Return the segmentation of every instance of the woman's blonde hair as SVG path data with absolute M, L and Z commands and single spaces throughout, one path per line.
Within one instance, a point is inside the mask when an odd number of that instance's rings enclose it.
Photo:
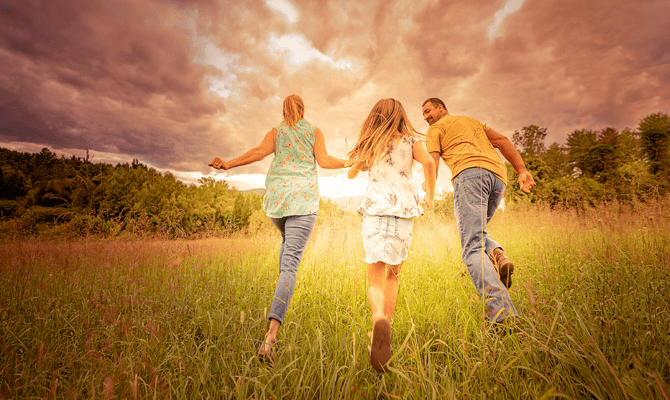
M 288 127 L 292 127 L 301 119 L 304 117 L 304 111 L 305 109 L 303 101 L 300 96 L 293 94 L 287 97 L 286 97 L 283 103 L 283 113 L 284 121 Z
M 348 154 L 349 159 L 353 161 L 359 160 L 367 160 L 367 165 L 371 166 L 388 154 L 392 147 L 398 140 L 401 136 L 408 135 L 419 139 L 423 139 L 425 135 L 421 134 L 415 130 L 411 124 L 401 103 L 397 100 L 391 98 L 379 100 L 375 105 L 361 126 L 358 139 L 354 147 Z

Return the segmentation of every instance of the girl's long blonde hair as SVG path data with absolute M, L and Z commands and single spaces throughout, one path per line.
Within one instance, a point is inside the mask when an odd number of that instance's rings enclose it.
M 411 124 L 401 103 L 397 100 L 390 98 L 379 100 L 372 109 L 370 113 L 361 126 L 358 139 L 354 147 L 348 154 L 349 159 L 353 161 L 362 160 L 367 160 L 367 165 L 371 166 L 388 154 L 392 147 L 398 140 L 401 136 L 408 135 L 422 140 L 426 136 L 416 131 Z
M 304 113 L 305 107 L 302 98 L 297 95 L 293 94 L 287 97 L 286 97 L 283 103 L 283 113 L 284 121 L 288 127 L 292 127 L 301 119 L 304 117 Z

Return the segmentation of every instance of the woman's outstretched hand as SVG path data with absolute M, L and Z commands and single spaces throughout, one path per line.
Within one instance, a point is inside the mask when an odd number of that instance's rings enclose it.
M 226 162 L 218 157 L 215 157 L 213 161 L 208 164 L 208 165 L 214 167 L 212 168 L 227 170 L 228 168 L 228 166 Z

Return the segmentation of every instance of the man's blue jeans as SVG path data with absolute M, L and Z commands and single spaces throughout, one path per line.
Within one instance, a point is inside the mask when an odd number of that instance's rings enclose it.
M 459 173 L 453 180 L 454 188 L 454 210 L 462 248 L 462 259 L 480 296 L 483 296 L 489 309 L 489 319 L 491 323 L 500 322 L 508 317 L 518 315 L 512 302 L 507 289 L 501 282 L 498 274 L 491 262 L 488 255 L 492 250 L 501 246 L 491 238 L 487 231 L 487 224 L 493 216 L 505 193 L 505 184 L 491 172 L 482 168 L 469 168 Z
M 310 235 L 315 225 L 317 214 L 313 214 L 289 216 L 281 218 L 271 218 L 273 223 L 281 233 L 282 239 L 279 255 L 279 276 L 270 311 L 269 318 L 275 319 L 282 324 L 295 287 L 298 268 L 302 258 Z

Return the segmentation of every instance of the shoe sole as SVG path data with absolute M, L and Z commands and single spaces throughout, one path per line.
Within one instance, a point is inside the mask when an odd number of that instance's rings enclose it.
M 508 289 L 511 287 L 512 283 L 512 275 L 514 271 L 514 266 L 512 262 L 501 265 L 499 271 L 499 276 L 501 281 Z
M 390 324 L 387 320 L 383 319 L 378 321 L 374 324 L 371 350 L 370 357 L 370 361 L 374 369 L 380 372 L 387 372 L 387 364 L 391 358 L 390 343 L 390 338 L 391 328 Z

